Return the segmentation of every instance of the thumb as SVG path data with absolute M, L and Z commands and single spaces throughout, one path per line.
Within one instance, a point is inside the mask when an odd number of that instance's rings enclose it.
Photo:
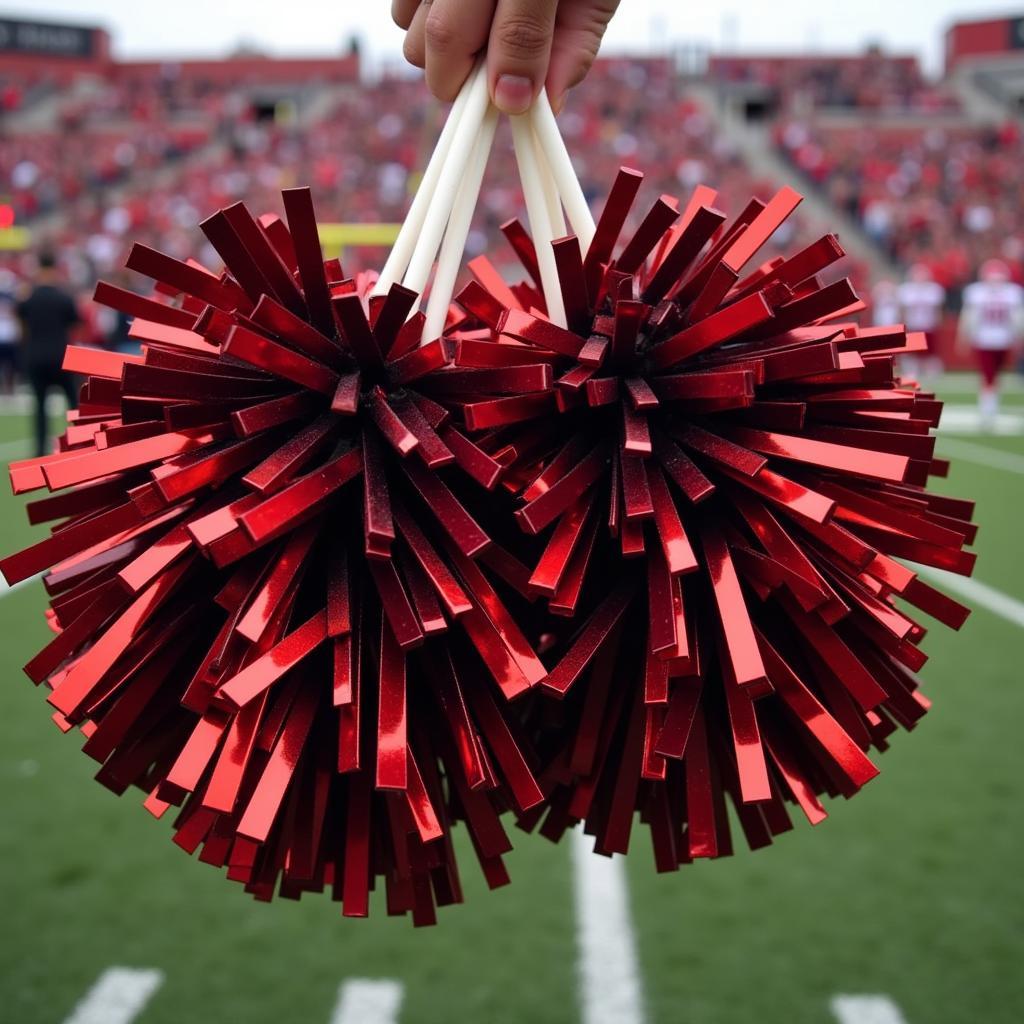
M 499 111 L 510 114 L 522 114 L 528 110 L 546 79 L 555 25 L 557 0 L 498 0 L 488 45 L 488 75 L 492 98 Z

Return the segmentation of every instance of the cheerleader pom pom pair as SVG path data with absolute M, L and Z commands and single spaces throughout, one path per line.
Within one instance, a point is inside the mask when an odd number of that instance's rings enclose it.
M 54 524 L 49 537 L 0 563 L 11 584 L 43 572 L 55 638 L 25 666 L 32 681 L 46 684 L 59 728 L 81 731 L 102 783 L 117 793 L 139 786 L 153 815 L 174 811 L 174 841 L 263 899 L 329 889 L 346 915 L 365 916 L 375 879 L 383 879 L 387 910 L 423 924 L 461 895 L 450 829 L 463 822 L 489 885 L 505 884 L 503 811 L 554 839 L 581 820 L 601 853 L 626 852 L 635 811 L 650 827 L 658 869 L 730 852 L 727 796 L 753 848 L 790 827 L 789 804 L 821 821 L 821 795 L 851 795 L 877 772 L 866 753 L 917 722 L 929 705 L 916 686 L 924 631 L 906 605 L 957 629 L 967 613 L 899 560 L 970 572 L 971 503 L 930 495 L 924 484 L 946 467 L 932 456 L 940 403 L 894 376 L 894 357 L 923 342 L 899 327 L 862 329 L 849 319 L 861 307 L 847 281 L 823 286 L 818 277 L 843 254 L 833 235 L 788 258 L 747 266 L 800 198 L 788 189 L 727 221 L 703 188 L 682 208 L 665 196 L 625 234 L 642 175 L 624 169 L 594 225 L 546 104 L 513 125 L 533 231 L 505 226 L 531 280 L 508 284 L 484 257 L 469 264 L 474 280 L 449 304 L 496 121 L 478 72 L 457 103 L 383 275 L 346 278 L 338 261 L 322 259 L 308 190 L 285 192 L 286 221 L 230 206 L 201 225 L 226 268 L 220 273 L 136 245 L 127 265 L 156 283 L 150 298 L 101 283 L 96 299 L 132 316 L 138 357 L 70 348 L 66 367 L 86 379 L 56 454 L 11 465 L 14 492 L 53 491 L 27 505 L 31 522 Z M 416 308 L 441 248 L 426 313 Z M 562 201 L 575 234 L 560 231 Z

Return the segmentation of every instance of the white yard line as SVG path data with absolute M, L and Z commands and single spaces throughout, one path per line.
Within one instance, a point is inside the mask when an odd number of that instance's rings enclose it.
M 938 454 L 945 456 L 1012 473 L 1024 475 L 1024 456 L 959 439 L 955 439 L 940 434 L 937 445 Z
M 969 605 L 982 607 L 1014 625 L 1024 629 L 1024 603 L 997 589 L 974 579 L 962 577 L 942 570 L 916 565 L 914 569 L 940 586 L 953 592 L 964 599 Z
M 642 1024 L 646 1019 L 635 937 L 629 905 L 629 896 L 622 858 L 610 859 L 593 853 L 593 840 L 577 828 L 572 835 L 577 933 L 579 985 L 583 1024 Z
M 976 406 L 947 403 L 943 411 L 939 428 L 940 437 L 948 434 L 965 435 L 979 435 L 1020 436 L 1024 431 L 1024 417 L 1017 412 L 1001 412 L 991 421 L 982 418 Z
M 349 979 L 340 986 L 336 1005 L 330 1019 L 330 1024 L 396 1024 L 404 997 L 404 987 L 401 982 L 389 979 Z
M 10 586 L 0 575 L 0 600 L 14 592 L 35 582 L 40 578 L 40 575 L 36 575 Z
M 830 1009 L 838 1024 L 906 1024 L 906 1020 L 899 1008 L 889 997 L 882 995 L 837 995 L 830 1002 Z
M 103 972 L 93 986 L 65 1020 L 64 1024 L 132 1024 L 164 981 L 164 973 L 156 969 L 112 967 Z

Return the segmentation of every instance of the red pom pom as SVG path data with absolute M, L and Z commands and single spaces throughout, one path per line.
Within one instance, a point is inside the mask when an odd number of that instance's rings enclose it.
M 944 468 L 932 455 L 941 403 L 894 375 L 894 358 L 924 343 L 900 327 L 863 329 L 845 318 L 862 308 L 847 280 L 824 286 L 816 276 L 844 255 L 834 235 L 787 259 L 774 259 L 750 272 L 743 269 L 801 199 L 787 188 L 766 204 L 753 200 L 731 224 L 712 205 L 716 194 L 701 188 L 681 214 L 671 197 L 661 197 L 616 255 L 617 242 L 643 176 L 624 168 L 615 183 L 585 259 L 574 236 L 553 243 L 569 330 L 545 319 L 539 287 L 505 285 L 484 260 L 458 301 L 490 333 L 458 342 L 455 379 L 480 384 L 463 413 L 480 446 L 509 464 L 504 482 L 519 496 L 518 523 L 540 544 L 529 584 L 556 616 L 577 616 L 560 630 L 559 659 L 541 689 L 562 702 L 537 727 L 549 805 L 541 831 L 554 838 L 582 818 L 602 853 L 627 852 L 634 810 L 650 825 L 658 869 L 731 852 L 724 797 L 730 797 L 752 848 L 791 826 L 786 803 L 795 803 L 813 823 L 825 817 L 820 795 L 851 795 L 877 773 L 865 751 L 884 748 L 895 727 L 912 728 L 928 707 L 913 673 L 926 661 L 918 646 L 926 631 L 895 601 L 896 597 L 957 629 L 968 611 L 929 586 L 898 558 L 965 573 L 971 570 L 972 504 L 928 494 L 926 479 Z M 536 282 L 536 253 L 521 226 L 507 225 L 507 234 Z M 532 827 L 544 812 L 538 807 L 522 821 Z
M 384 876 L 389 914 L 411 911 L 417 924 L 433 920 L 434 906 L 462 899 L 449 828 L 464 819 L 489 885 L 507 882 L 502 856 L 511 846 L 497 815 L 509 805 L 524 814 L 543 800 L 528 747 L 505 703 L 534 686 L 546 671 L 477 557 L 514 579 L 524 568 L 492 542 L 458 495 L 464 479 L 480 494 L 496 484 L 502 466 L 457 428 L 428 385 L 448 359 L 441 339 L 419 347 L 423 314 L 406 319 L 418 296 L 396 285 L 386 297 L 366 299 L 371 279 L 344 280 L 338 261 L 323 262 L 308 190 L 285 192 L 288 221 L 253 218 L 241 203 L 212 216 L 201 226 L 228 269 L 219 275 L 136 245 L 127 266 L 154 280 L 162 302 L 101 283 L 98 300 L 135 317 L 130 334 L 144 344 L 141 357 L 71 348 L 66 367 L 87 377 L 57 454 L 12 465 L 14 489 L 64 491 L 28 505 L 33 523 L 58 521 L 51 537 L 0 563 L 11 583 L 45 570 L 56 638 L 26 666 L 33 681 L 48 683 L 58 725 L 82 729 L 86 752 L 103 764 L 97 778 L 116 793 L 139 785 L 153 814 L 180 805 L 174 840 L 261 898 L 332 888 L 346 915 L 365 915 L 374 876 Z

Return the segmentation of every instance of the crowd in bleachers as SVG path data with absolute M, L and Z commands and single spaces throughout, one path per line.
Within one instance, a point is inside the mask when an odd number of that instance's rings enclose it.
M 785 111 L 821 108 L 867 111 L 877 110 L 930 112 L 957 108 L 955 97 L 925 78 L 916 57 L 889 55 L 870 48 L 867 53 L 853 56 L 771 56 L 745 55 L 712 57 L 709 63 L 709 77 L 722 87 L 751 87 L 763 93 L 773 109 Z
M 106 187 L 135 179 L 142 187 L 144 177 L 208 142 L 209 134 L 199 127 L 177 127 L 152 123 L 128 132 L 109 130 L 82 131 L 73 129 L 57 132 L 26 132 L 0 140 L 0 178 L 9 183 L 10 201 L 19 220 L 24 221 L 54 213 L 65 214 L 70 205 L 83 196 L 94 194 Z
M 2 125 L 4 117 L 18 113 L 53 93 L 57 87 L 56 82 L 44 70 L 30 73 L 20 71 L 16 73 L 0 73 L 0 125 Z
M 137 239 L 181 258 L 196 255 L 214 267 L 218 262 L 196 225 L 212 211 L 241 199 L 257 212 L 280 211 L 280 189 L 309 183 L 322 221 L 400 222 L 444 115 L 416 76 L 386 76 L 374 84 L 260 83 L 241 77 L 229 85 L 155 66 L 84 83 L 62 95 L 50 130 L 8 132 L 0 125 L 0 204 L 10 203 L 17 222 L 35 225 L 40 239 L 58 250 L 69 278 L 84 296 L 98 277 L 116 277 L 130 244 Z M 943 94 L 922 77 L 916 60 L 869 55 L 856 59 L 714 59 L 708 73 L 721 84 L 752 83 L 778 91 L 779 109 L 790 111 L 776 125 L 776 141 L 811 186 L 825 190 L 835 205 L 858 217 L 879 248 L 906 265 L 924 260 L 953 298 L 985 258 L 1000 254 L 1019 275 L 1024 268 L 1024 219 L 1019 208 L 1023 139 L 1010 129 L 932 127 L 884 128 L 872 114 L 880 108 L 920 111 L 948 106 Z M 767 199 L 777 184 L 757 177 L 719 128 L 714 109 L 697 98 L 670 58 L 602 58 L 561 115 L 560 123 L 588 197 L 596 207 L 622 163 L 647 172 L 643 206 L 665 192 L 682 198 L 702 182 L 719 189 L 719 206 L 736 214 L 753 194 Z M 509 257 L 497 227 L 523 208 L 507 126 L 501 126 L 468 247 L 470 256 L 484 250 Z M 834 228 L 798 212 L 765 247 L 765 256 L 793 249 Z M 314 118 L 302 117 L 303 104 L 273 101 L 274 96 L 319 100 Z M 807 109 L 846 106 L 848 116 L 828 122 Z M 380 264 L 382 252 L 352 254 L 353 266 Z M 866 268 L 846 265 L 858 285 L 869 291 Z
M 111 186 L 135 181 L 142 187 L 160 169 L 207 144 L 216 132 L 217 117 L 232 98 L 206 83 L 163 76 L 131 80 L 100 79 L 89 76 L 71 88 L 63 88 L 47 120 L 16 126 L 0 117 L 0 182 L 6 183 L 4 199 L 11 204 L 20 222 L 57 213 L 68 220 L 74 203 Z M 16 114 L 23 108 L 18 80 L 8 83 L 20 98 L 12 100 L 7 114 Z
M 1024 209 L 1022 203 L 1024 140 L 1019 123 L 1008 121 L 1000 126 L 973 126 L 966 123 L 918 123 L 907 128 L 870 122 L 854 126 L 791 118 L 780 123 L 775 132 L 778 144 L 801 173 L 826 192 L 833 203 L 859 219 L 868 235 L 893 259 L 905 265 L 925 263 L 954 299 L 986 259 L 997 255 L 1007 263 L 1017 279 L 1024 280 Z
M 188 118 L 207 120 L 218 117 L 232 98 L 232 93 L 203 78 L 183 77 L 167 72 L 159 74 L 131 74 L 98 81 L 80 93 L 70 95 L 61 102 L 60 117 L 64 126 L 73 127 L 133 123 L 151 124 L 163 122 L 173 122 Z
M 14 113 L 20 110 L 25 100 L 25 87 L 22 82 L 0 76 L 0 117 Z
M 175 120 L 167 114 L 174 105 L 206 106 L 206 93 L 126 89 L 97 93 L 81 117 L 93 125 L 91 131 L 66 131 L 39 148 L 24 134 L 0 143 L 0 169 L 14 153 L 15 207 L 21 212 L 41 213 L 59 206 L 63 217 L 47 233 L 63 253 L 71 276 L 85 288 L 96 277 L 116 272 L 131 241 L 141 240 L 181 257 L 198 253 L 216 263 L 196 226 L 210 212 L 243 198 L 255 211 L 280 210 L 280 189 L 309 183 L 323 221 L 396 222 L 403 218 L 413 185 L 439 129 L 442 113 L 416 78 L 392 77 L 368 88 L 339 89 L 334 105 L 312 127 L 281 116 L 258 117 L 243 93 L 233 93 L 231 116 L 218 116 L 208 142 L 191 155 L 179 148 L 176 161 L 159 148 Z M 598 204 L 621 164 L 636 166 L 649 174 L 643 194 L 648 205 L 662 192 L 684 197 L 699 183 L 714 184 L 725 212 L 737 212 L 753 194 L 769 193 L 772 183 L 756 179 L 716 129 L 714 120 L 686 91 L 669 60 L 610 60 L 601 61 L 585 84 L 575 92 L 560 121 L 588 196 Z M 514 161 L 499 156 L 490 162 L 469 253 L 500 244 L 499 225 L 522 210 L 521 194 Z M 123 135 L 107 156 L 87 148 L 101 124 L 122 123 Z M 770 252 L 790 247 L 802 222 L 799 216 L 772 241 Z M 497 153 L 512 153 L 506 125 L 495 143 Z M 150 128 L 159 129 L 151 147 L 143 143 Z M 54 156 L 72 151 L 76 160 Z M 116 191 L 100 187 L 117 181 Z

